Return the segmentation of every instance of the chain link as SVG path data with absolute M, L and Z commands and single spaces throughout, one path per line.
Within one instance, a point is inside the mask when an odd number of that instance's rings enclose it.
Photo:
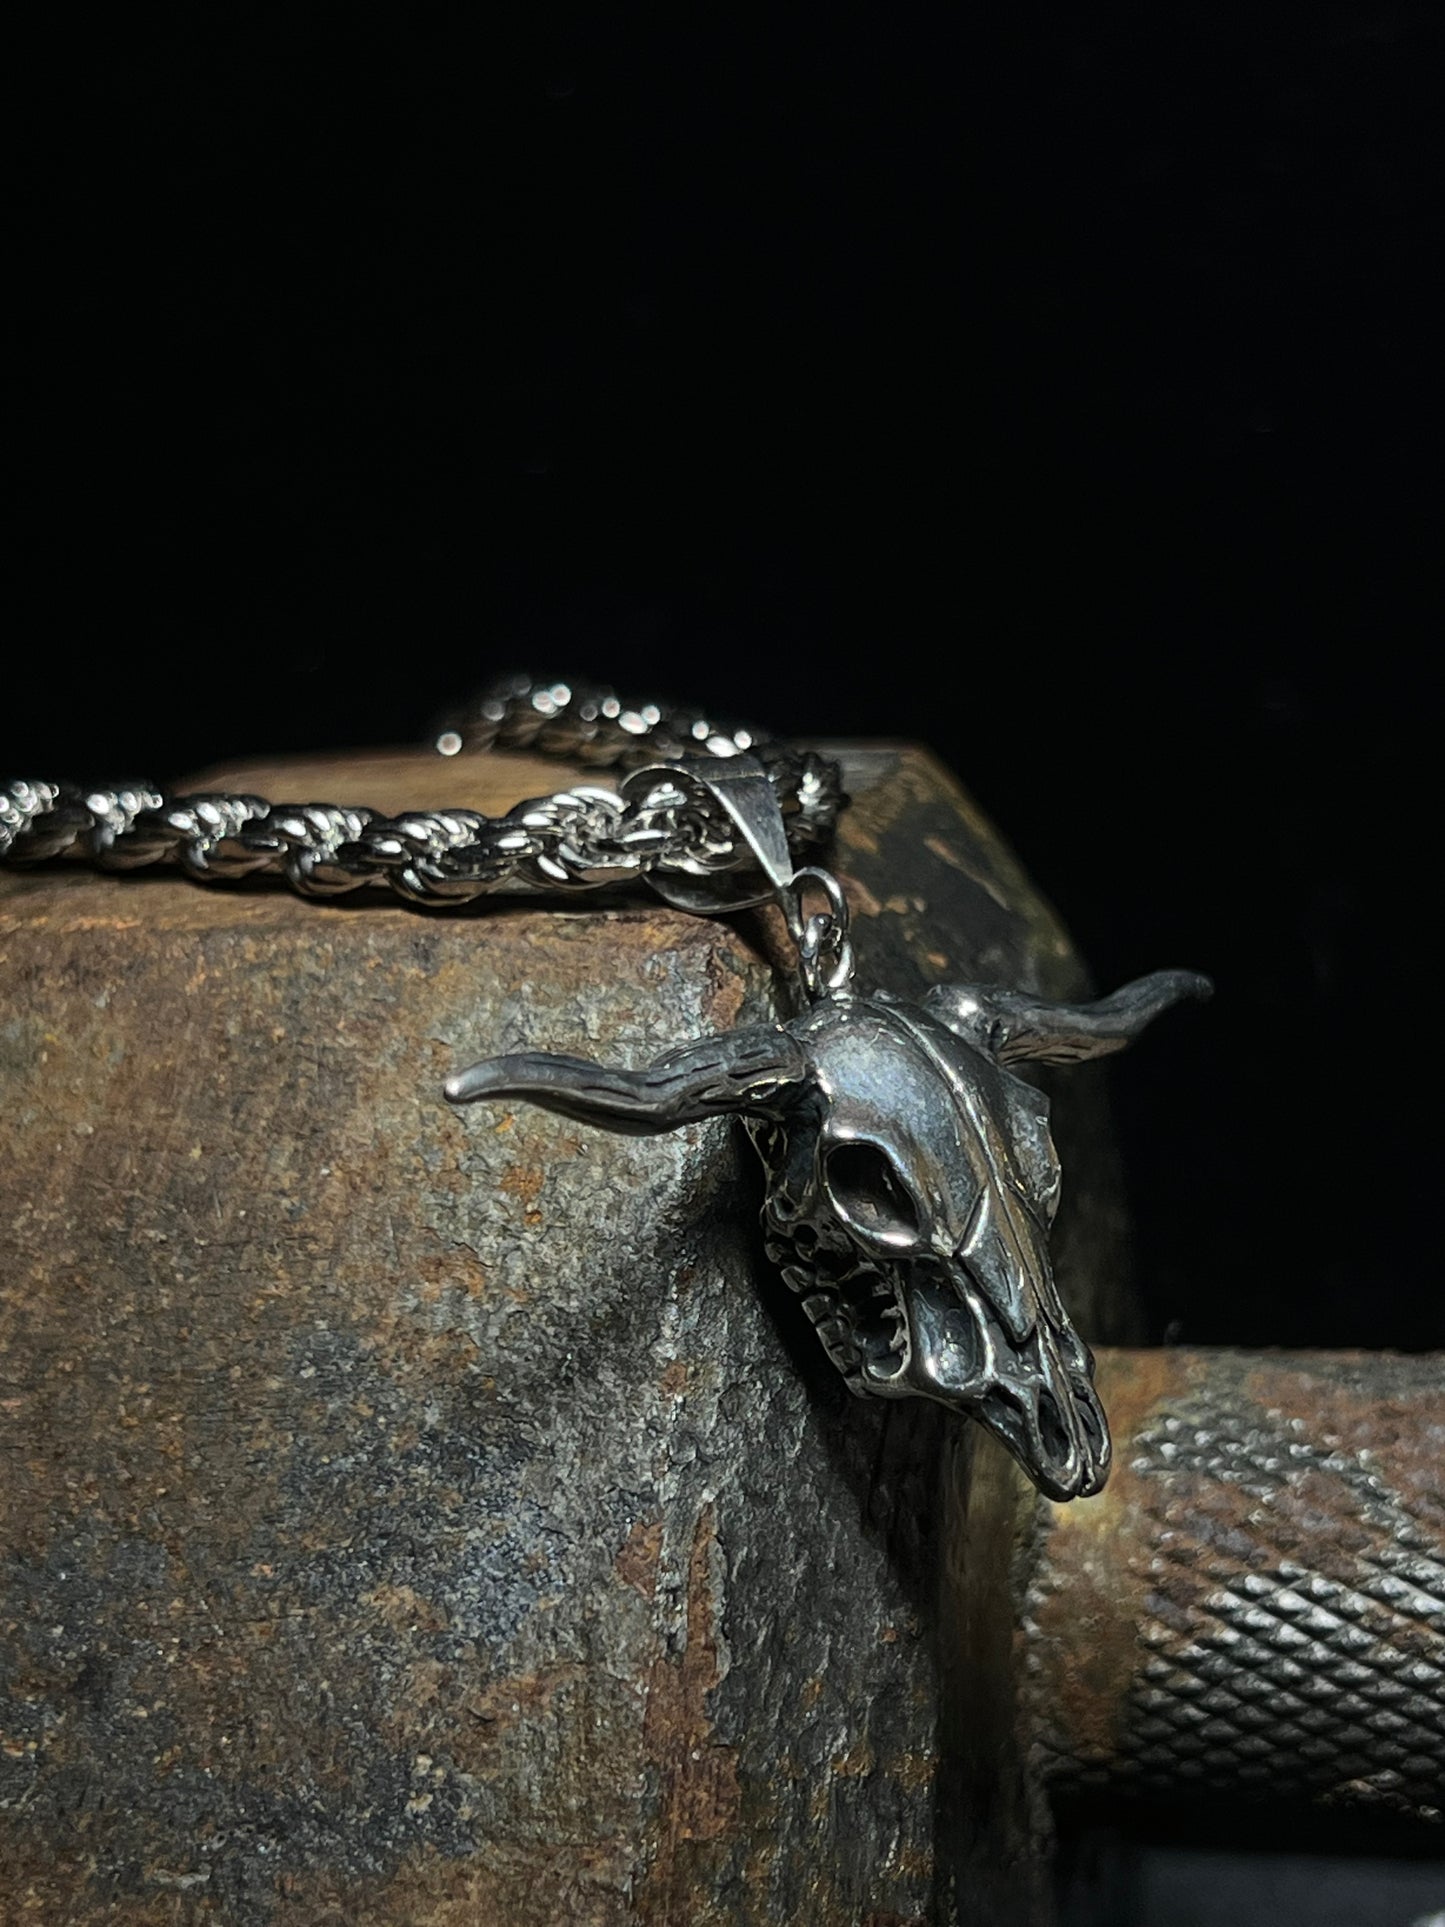
M 64 856 L 114 871 L 169 863 L 206 882 L 260 874 L 281 876 L 302 895 L 324 898 L 382 882 L 411 903 L 444 908 L 490 893 L 566 892 L 626 882 L 653 872 L 705 873 L 747 867 L 751 856 L 724 812 L 666 779 L 625 801 L 611 790 L 584 785 L 520 803 L 500 819 L 462 808 L 385 817 L 367 808 L 324 803 L 280 804 L 243 794 L 169 795 L 146 782 L 87 788 L 63 782 L 19 778 L 0 787 L 0 863 L 15 865 Z M 435 747 L 444 755 L 521 748 L 598 769 L 641 766 L 667 759 L 752 756 L 763 766 L 783 814 L 791 850 L 801 855 L 829 835 L 845 802 L 837 764 L 680 706 L 623 703 L 611 690 L 512 677 L 490 688 L 437 732 Z

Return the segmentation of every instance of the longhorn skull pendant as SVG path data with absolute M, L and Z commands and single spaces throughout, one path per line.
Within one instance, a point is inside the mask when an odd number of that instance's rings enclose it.
M 1153 973 L 1090 1005 L 1053 1004 L 1014 990 L 971 984 L 938 985 L 918 1003 L 855 994 L 847 899 L 836 877 L 823 868 L 794 868 L 780 808 L 764 770 L 748 756 L 710 764 L 682 761 L 632 773 L 623 788 L 672 795 L 680 783 L 705 810 L 719 811 L 767 887 L 761 896 L 739 895 L 736 879 L 699 864 L 693 873 L 651 874 L 653 886 L 679 908 L 705 915 L 775 898 L 796 948 L 807 1008 L 787 1022 L 747 1027 L 673 1050 L 642 1070 L 614 1070 L 580 1058 L 535 1051 L 483 1060 L 445 1085 L 451 1102 L 523 1098 L 585 1123 L 633 1134 L 656 1134 L 722 1115 L 742 1117 L 766 1170 L 763 1228 L 768 1255 L 801 1301 L 829 1356 L 855 1394 L 893 1399 L 919 1395 L 976 1418 L 1001 1440 L 1045 1495 L 1062 1501 L 1101 1490 L 1111 1458 L 1107 1422 L 1093 1384 L 1093 1357 L 1060 1303 L 1047 1248 L 1061 1182 L 1044 1095 L 1008 1068 L 1017 1062 L 1074 1062 L 1120 1050 L 1175 1001 L 1211 994 L 1208 979 L 1182 970 Z M 827 908 L 805 913 L 820 891 Z
M 815 988 L 812 1006 L 787 1023 L 743 1028 L 671 1051 L 643 1070 L 613 1070 L 577 1057 L 534 1051 L 484 1060 L 446 1084 L 451 1102 L 524 1098 L 575 1120 L 631 1134 L 659 1133 L 725 1114 L 743 1118 L 767 1173 L 763 1221 L 767 1252 L 802 1303 L 833 1363 L 856 1394 L 886 1398 L 921 1396 L 977 1418 L 1003 1442 L 1046 1496 L 1063 1501 L 1101 1490 L 1111 1461 L 1107 1420 L 1093 1385 L 1093 1357 L 1063 1308 L 1053 1280 L 1047 1242 L 1061 1184 L 1044 1095 L 1008 1068 L 1023 1061 L 1070 1063 L 1120 1050 L 1170 1004 L 1209 995 L 1209 980 L 1184 970 L 1154 973 L 1091 1005 L 1065 1005 L 982 984 L 939 985 L 916 1004 L 852 993 L 845 968 Z

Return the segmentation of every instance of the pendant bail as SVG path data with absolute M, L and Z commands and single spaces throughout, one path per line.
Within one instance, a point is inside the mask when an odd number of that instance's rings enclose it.
M 698 915 L 715 915 L 750 908 L 782 898 L 794 876 L 794 865 L 776 792 L 761 762 L 742 754 L 728 758 L 690 759 L 653 765 L 631 772 L 619 786 L 624 802 L 638 801 L 661 785 L 702 792 L 705 799 L 722 810 L 754 863 L 741 873 L 735 856 L 723 865 L 701 857 L 657 867 L 647 872 L 650 885 L 673 907 Z M 758 889 L 750 873 L 754 865 L 762 872 L 767 887 Z

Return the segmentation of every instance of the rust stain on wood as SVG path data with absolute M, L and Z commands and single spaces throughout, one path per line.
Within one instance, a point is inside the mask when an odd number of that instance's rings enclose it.
M 506 1677 L 492 1681 L 462 1702 L 463 1711 L 471 1718 L 499 1733 L 509 1726 L 550 1714 L 558 1694 L 585 1679 L 586 1669 L 577 1662 L 566 1662 L 545 1668 L 535 1673 Z
M 614 1569 L 621 1581 L 635 1590 L 650 1602 L 656 1594 L 658 1567 L 663 1542 L 663 1520 L 656 1518 L 635 1521 L 614 1561 Z
M 673 1359 L 666 1366 L 659 1381 L 659 1389 L 664 1397 L 670 1399 L 679 1397 L 685 1392 L 689 1377 L 689 1366 L 684 1359 Z
M 741 1802 L 735 1749 L 715 1742 L 707 1700 L 721 1681 L 719 1634 L 721 1605 L 714 1596 L 711 1567 L 716 1544 L 716 1510 L 710 1501 L 697 1516 L 688 1564 L 684 1638 L 681 1653 L 658 1657 L 649 1677 L 643 1733 L 646 1750 L 661 1776 L 662 1794 L 656 1855 L 637 1889 L 637 1918 L 656 1927 L 682 1927 L 699 1917 L 698 1900 L 708 1892 L 706 1844 L 721 1839 L 736 1822 Z
M 872 1748 L 865 1742 L 857 1744 L 834 1756 L 830 1764 L 830 1771 L 836 1778 L 862 1778 L 874 1773 L 876 1762 Z
M 529 1166 L 522 1164 L 512 1164 L 499 1178 L 498 1187 L 501 1191 L 516 1198 L 527 1206 L 533 1205 L 543 1189 L 545 1181 L 545 1173 L 540 1166 Z

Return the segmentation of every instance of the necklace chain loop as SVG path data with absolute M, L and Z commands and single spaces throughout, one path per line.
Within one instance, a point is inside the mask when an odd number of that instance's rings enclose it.
M 170 862 L 201 881 L 274 874 L 308 897 L 328 897 L 380 882 L 412 903 L 444 908 L 490 893 L 572 892 L 648 878 L 656 884 L 748 869 L 757 862 L 756 848 L 706 784 L 615 791 L 588 784 L 522 802 L 497 819 L 469 809 L 410 812 L 390 818 L 367 808 L 326 803 L 287 804 L 235 793 L 173 796 L 147 782 L 88 788 L 56 781 L 21 779 L 0 786 L 0 864 L 66 856 L 117 871 Z M 656 704 L 628 705 L 610 691 L 513 677 L 493 686 L 437 734 L 441 754 L 520 748 L 602 769 L 649 763 L 668 755 L 722 767 L 743 756 L 767 779 L 793 854 L 805 853 L 831 833 L 844 802 L 837 764 L 820 755 L 768 740 L 752 729 L 717 726 L 700 711 Z

